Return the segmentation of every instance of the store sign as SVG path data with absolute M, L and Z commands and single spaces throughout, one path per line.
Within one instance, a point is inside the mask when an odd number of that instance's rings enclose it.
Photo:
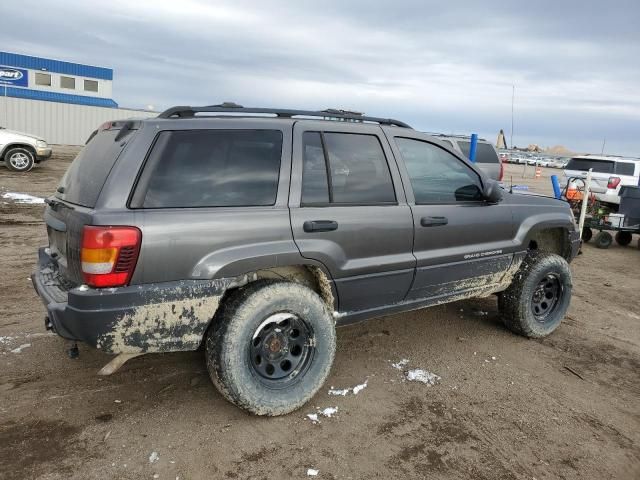
M 16 68 L 5 66 L 0 66 L 0 85 L 11 86 L 28 87 L 28 71 L 23 69 Z

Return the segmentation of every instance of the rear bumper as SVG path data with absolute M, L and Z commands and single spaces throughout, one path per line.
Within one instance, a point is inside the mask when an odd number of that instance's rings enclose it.
M 205 332 L 218 306 L 219 300 L 227 289 L 238 284 L 235 279 L 201 280 L 189 280 L 103 289 L 94 289 L 83 285 L 70 288 L 64 285 L 56 274 L 57 269 L 46 248 L 40 248 L 38 258 L 38 267 L 31 277 L 35 289 L 46 307 L 51 328 L 61 337 L 82 342 L 109 353 L 163 352 L 196 350 L 200 345 Z

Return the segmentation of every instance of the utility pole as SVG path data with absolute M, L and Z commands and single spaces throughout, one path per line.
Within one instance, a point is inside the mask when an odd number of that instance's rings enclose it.
M 514 109 L 515 89 L 515 85 L 512 85 L 512 94 L 511 115 L 511 122 L 510 143 L 510 148 L 513 149 L 513 142 L 514 122 Z

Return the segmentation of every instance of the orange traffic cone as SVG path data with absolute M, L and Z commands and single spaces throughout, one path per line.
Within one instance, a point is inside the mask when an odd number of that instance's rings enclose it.
M 537 179 L 541 177 L 542 170 L 541 167 L 537 166 L 536 167 L 535 174 L 535 178 Z

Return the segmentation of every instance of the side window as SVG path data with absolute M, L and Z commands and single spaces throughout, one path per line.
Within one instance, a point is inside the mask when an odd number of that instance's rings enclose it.
M 632 176 L 634 175 L 635 165 L 634 163 L 616 162 L 615 169 L 615 173 L 619 175 L 627 175 Z
M 305 132 L 303 136 L 303 160 L 302 203 L 307 205 L 315 203 L 350 204 L 375 204 L 396 203 L 395 193 L 387 161 L 379 140 L 375 135 L 362 134 Z
M 266 206 L 275 204 L 281 162 L 282 136 L 280 131 L 260 130 L 187 130 L 183 131 L 166 131 L 159 134 L 140 179 L 133 203 L 148 208 L 250 206 Z
M 304 132 L 303 137 L 303 164 L 302 187 L 302 204 L 325 204 L 330 202 L 327 176 L 327 169 L 320 132 Z
M 483 199 L 480 179 L 476 173 L 456 157 L 438 146 L 422 141 L 405 138 L 396 138 L 396 143 L 401 153 L 409 175 L 416 202 L 420 204 L 441 203 L 453 203 L 461 201 L 479 201 Z

